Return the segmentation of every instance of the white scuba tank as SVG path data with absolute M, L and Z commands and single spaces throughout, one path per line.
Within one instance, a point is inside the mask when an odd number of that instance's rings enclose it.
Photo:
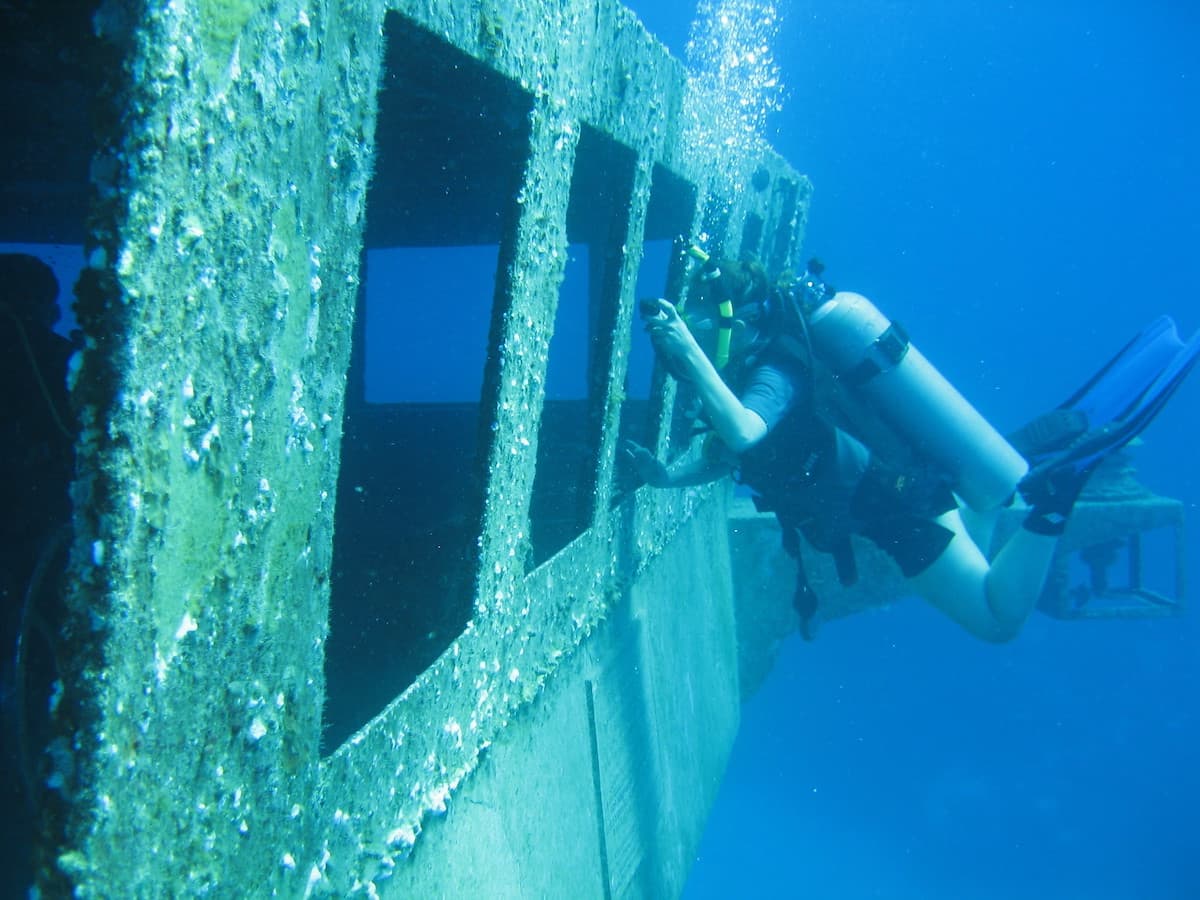
M 981 511 L 997 508 L 1009 498 L 1028 469 L 1026 461 L 914 347 L 900 328 L 889 321 L 864 295 L 840 291 L 813 311 L 809 318 L 809 331 L 814 351 L 839 379 L 866 399 L 886 423 L 907 440 L 922 455 L 950 474 L 955 491 L 973 509 Z

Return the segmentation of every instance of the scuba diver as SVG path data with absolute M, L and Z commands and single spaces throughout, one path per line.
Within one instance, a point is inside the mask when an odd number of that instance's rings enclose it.
M 667 467 L 645 448 L 627 441 L 622 448 L 644 481 L 657 488 L 701 484 L 730 474 L 749 488 L 758 509 L 776 513 L 786 550 L 800 563 L 799 534 L 834 559 L 840 580 L 848 585 L 857 578 L 850 535 L 862 535 L 892 557 L 913 590 L 978 638 L 995 642 L 1013 639 L 1035 606 L 1067 519 L 1087 480 L 1103 460 L 1129 442 L 1147 426 L 1200 358 L 1200 332 L 1184 344 L 1169 317 L 1157 318 L 1065 403 L 1004 439 L 924 358 L 903 332 L 862 295 L 838 291 L 822 282 L 822 265 L 814 259 L 802 277 L 772 284 L 757 263 L 712 258 L 694 245 L 687 251 L 700 265 L 679 308 L 662 299 L 641 301 L 641 316 L 658 357 L 669 373 L 693 389 L 709 434 L 702 453 Z M 1022 527 L 990 558 L 991 532 L 1002 509 L 1015 503 L 1026 504 Z M 818 603 L 800 565 L 794 603 L 806 639 Z
M 71 536 L 69 483 L 73 473 L 75 424 L 69 402 L 67 384 L 68 361 L 79 345 L 53 331 L 59 316 L 59 283 L 51 268 L 33 255 L 3 252 L 0 256 L 0 439 L 0 736 L 0 755 L 5 776 L 0 782 L 0 793 L 5 811 L 0 859 L 11 876 L 31 882 L 34 853 L 32 838 L 39 816 L 39 800 L 44 795 L 45 749 L 50 735 L 50 707 L 58 693 L 60 628 L 65 616 L 63 596 L 64 571 Z

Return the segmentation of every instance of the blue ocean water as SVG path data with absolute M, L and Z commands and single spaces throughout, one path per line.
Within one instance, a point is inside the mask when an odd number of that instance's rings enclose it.
M 788 89 L 784 110 L 769 120 L 768 138 L 817 187 L 806 244 L 827 261 L 832 282 L 867 293 L 907 325 L 920 347 L 1002 428 L 1061 399 L 1155 312 L 1171 312 L 1186 331 L 1200 326 L 1197 146 L 1200 70 L 1195 49 L 1200 13 L 1162 2 L 890 2 L 886 0 L 781 0 L 783 26 L 775 49 Z M 1194 614 L 1179 620 L 1061 624 L 1036 615 L 1018 641 L 998 649 L 975 642 L 914 599 L 883 612 L 829 625 L 814 643 L 787 643 L 770 680 L 745 708 L 741 734 L 689 884 L 688 897 L 1179 898 L 1200 896 L 1200 837 L 1194 824 L 1200 781 L 1195 755 L 1198 626 Z M 1193 464 L 1200 377 L 1176 398 L 1137 452 L 1144 481 L 1198 513 L 1200 484 Z M 649 27 L 682 55 L 692 8 L 667 0 L 633 0 Z M 369 382 L 383 392 L 437 388 L 439 399 L 459 399 L 465 369 L 446 372 L 445 382 Z M 77 253 L 58 247 L 54 262 L 65 288 L 80 264 Z M 562 379 L 562 398 L 580 396 L 582 377 L 575 371 Z M 1200 557 L 1194 526 L 1187 555 L 1194 572 Z
M 865 293 L 905 324 L 919 347 L 1002 429 L 1062 400 L 1156 312 L 1173 314 L 1185 333 L 1200 327 L 1200 170 L 1194 165 L 1200 145 L 1200 9 L 1166 2 L 784 0 L 775 52 L 787 90 L 784 109 L 768 121 L 767 138 L 815 184 L 806 249 L 823 257 L 830 282 Z M 1193 611 L 1181 619 L 1061 623 L 1036 614 L 1017 641 L 999 648 L 976 642 L 915 599 L 883 612 L 826 625 L 814 643 L 788 642 L 769 680 L 744 709 L 741 731 L 685 896 L 868 898 L 1200 898 L 1199 763 L 1200 626 Z M 1135 456 L 1143 482 L 1158 492 L 1182 499 L 1193 522 L 1200 513 L 1200 478 L 1194 465 L 1200 379 L 1192 379 L 1153 425 Z M 636 0 L 630 5 L 681 58 L 691 18 L 667 0 Z M 1193 573 L 1200 564 L 1200 532 L 1193 523 L 1186 556 Z

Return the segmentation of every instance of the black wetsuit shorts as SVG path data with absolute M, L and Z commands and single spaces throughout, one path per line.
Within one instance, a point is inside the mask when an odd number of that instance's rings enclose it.
M 866 537 L 895 560 L 906 578 L 911 578 L 923 572 L 939 558 L 954 537 L 954 532 L 936 521 L 937 517 L 956 508 L 957 502 L 948 484 L 934 475 L 899 472 L 884 466 L 872 464 L 864 474 L 856 489 L 851 502 L 851 512 L 856 524 L 856 531 Z

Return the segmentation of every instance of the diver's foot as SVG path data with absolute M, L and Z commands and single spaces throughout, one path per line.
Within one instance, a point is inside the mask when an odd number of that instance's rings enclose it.
M 1033 470 L 1023 478 L 1017 489 L 1030 508 L 1023 525 L 1026 530 L 1039 534 L 1054 536 L 1061 535 L 1065 529 L 1068 518 L 1084 487 L 1098 464 L 1094 463 L 1078 468 L 1069 462 L 1047 464 Z
M 1034 419 L 1007 437 L 1009 442 L 1026 460 L 1033 461 L 1045 455 L 1064 449 L 1088 430 L 1088 416 L 1080 410 L 1068 408 L 1056 408 Z

